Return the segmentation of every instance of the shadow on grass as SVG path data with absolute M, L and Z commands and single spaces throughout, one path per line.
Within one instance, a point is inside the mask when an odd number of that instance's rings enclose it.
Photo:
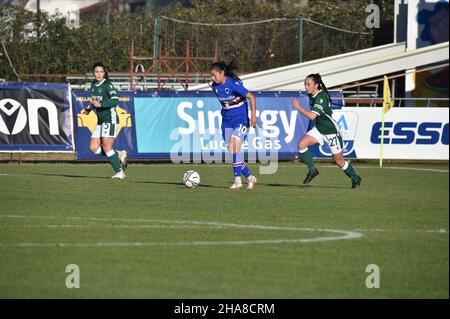
M 299 189 L 308 188 L 331 189 L 347 189 L 350 187 L 338 186 L 333 186 L 313 185 L 291 184 L 267 183 L 258 183 L 258 186 L 264 186 L 278 188 L 286 187 L 287 188 L 301 188 Z M 70 178 L 78 178 L 101 179 L 111 179 L 110 177 L 104 176 L 94 176 L 80 175 L 76 175 L 49 173 L 31 173 L 30 175 L 50 176 Z M 129 179 L 125 180 L 130 183 L 144 184 L 167 185 L 183 186 L 182 182 L 176 182 L 154 181 L 136 181 Z M 205 184 L 202 184 L 198 187 L 203 188 L 207 188 L 228 189 L 228 186 L 221 186 Z M 245 190 L 245 184 L 244 187 Z
M 180 182 L 171 182 L 153 181 L 131 181 L 131 183 L 136 183 L 149 184 L 168 185 L 185 186 Z M 201 188 L 205 187 L 208 188 L 214 188 L 223 189 L 227 187 L 213 185 L 203 184 L 202 184 L 198 187 Z
M 111 177 L 103 176 L 99 176 L 75 175 L 63 174 L 49 173 L 27 173 L 27 175 L 31 175 L 48 176 L 60 177 L 73 178 L 80 178 L 99 179 L 111 179 Z
M 317 185 L 313 185 L 293 184 L 279 184 L 269 183 L 265 184 L 261 183 L 258 185 L 263 185 L 271 187 L 280 187 L 299 188 L 310 188 L 337 189 L 347 189 L 351 187 L 337 186 L 331 186 Z

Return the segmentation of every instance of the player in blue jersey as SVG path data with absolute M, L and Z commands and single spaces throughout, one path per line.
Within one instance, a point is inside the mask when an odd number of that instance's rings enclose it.
M 247 178 L 248 184 L 247 189 L 253 189 L 258 181 L 256 177 L 252 175 L 244 160 L 243 155 L 240 151 L 241 146 L 245 139 L 251 126 L 255 128 L 257 124 L 256 113 L 256 100 L 253 94 L 247 90 L 235 72 L 237 67 L 234 59 L 228 64 L 222 61 L 214 62 L 210 68 L 210 73 L 213 81 L 212 88 L 222 106 L 222 122 L 221 126 L 223 139 L 227 144 L 229 153 L 232 157 L 234 175 L 235 179 L 230 189 L 239 189 L 243 187 L 241 179 L 241 174 Z M 249 119 L 247 97 L 250 101 L 251 107 L 250 119 Z
M 326 87 L 319 74 L 309 74 L 305 80 L 305 88 L 309 96 L 311 111 L 303 109 L 297 99 L 292 99 L 292 105 L 303 115 L 312 121 L 316 121 L 316 125 L 302 137 L 298 145 L 301 158 L 308 167 L 309 171 L 302 184 L 309 184 L 319 173 L 313 162 L 313 156 L 308 147 L 317 144 L 323 145 L 324 143 L 328 145 L 332 154 L 334 160 L 337 166 L 341 168 L 344 172 L 352 181 L 352 188 L 359 188 L 361 181 L 361 177 L 357 175 L 352 166 L 349 162 L 345 161 L 343 154 L 343 140 L 340 132 L 340 128 L 332 116 L 331 101 Z

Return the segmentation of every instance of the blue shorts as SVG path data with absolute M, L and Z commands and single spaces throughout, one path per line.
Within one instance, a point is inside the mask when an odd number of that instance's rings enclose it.
M 233 137 L 239 139 L 240 141 L 244 142 L 249 130 L 249 125 L 248 121 L 244 122 L 243 120 L 242 122 L 228 123 L 222 123 L 221 130 L 222 128 L 222 136 L 225 142 L 228 144 L 232 136 Z

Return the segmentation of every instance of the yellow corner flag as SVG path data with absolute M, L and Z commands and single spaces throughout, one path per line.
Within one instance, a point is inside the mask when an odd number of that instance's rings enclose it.
M 393 102 L 391 96 L 388 79 L 387 76 L 384 76 L 383 96 L 382 117 L 381 135 L 380 152 L 380 160 L 379 164 L 381 168 L 383 164 L 383 155 L 384 133 L 384 114 L 388 112 L 393 106 Z
M 387 76 L 384 76 L 383 96 L 383 112 L 386 113 L 393 107 L 393 102 L 391 98 L 391 96 L 389 84 Z

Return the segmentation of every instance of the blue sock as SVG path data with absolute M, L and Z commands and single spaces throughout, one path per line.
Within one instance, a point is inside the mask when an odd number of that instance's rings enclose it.
M 240 153 L 236 153 L 232 154 L 233 163 L 233 167 L 234 175 L 236 177 L 240 177 L 242 172 L 241 170 L 241 166 L 243 163 L 242 159 L 241 158 Z
M 245 162 L 243 163 L 242 163 L 241 167 L 241 171 L 244 176 L 248 178 L 250 175 L 251 177 L 251 173 L 248 167 Z

